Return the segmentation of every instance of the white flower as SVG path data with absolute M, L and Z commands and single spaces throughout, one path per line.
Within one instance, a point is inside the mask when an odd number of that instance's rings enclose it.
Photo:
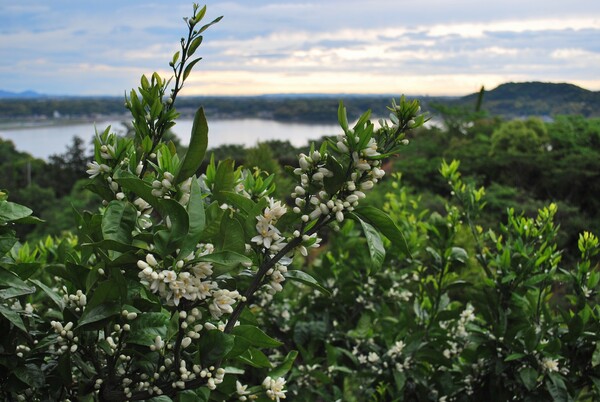
M 102 158 L 107 160 L 109 159 L 113 159 L 115 155 L 115 151 L 114 146 L 110 145 L 102 145 L 100 148 L 100 153 Z
M 213 265 L 209 262 L 200 262 L 191 267 L 191 270 L 197 278 L 202 279 L 204 279 L 212 275 L 213 271 L 212 272 Z
M 263 246 L 268 249 L 270 248 L 272 243 L 278 242 L 282 238 L 278 229 L 271 224 L 271 220 L 266 219 L 262 216 L 256 216 L 258 222 L 256 226 L 257 231 L 259 234 L 251 239 L 251 241 Z
M 376 363 L 380 359 L 376 352 L 370 352 L 368 355 L 367 360 L 371 363 Z
M 248 386 L 249 385 L 243 385 L 238 381 L 236 381 L 236 393 L 241 396 L 250 394 L 250 392 L 246 390 Z
M 392 357 L 396 357 L 396 356 L 400 355 L 405 346 L 405 344 L 402 340 L 398 341 L 388 350 L 387 354 Z
M 285 399 L 286 397 L 285 393 L 288 392 L 284 388 L 286 382 L 284 378 L 280 377 L 275 380 L 270 377 L 266 377 L 262 384 L 262 386 L 266 389 L 266 393 L 268 397 L 272 400 L 280 401 L 280 399 Z
M 90 178 L 93 178 L 97 176 L 102 173 L 106 173 L 110 172 L 110 167 L 104 164 L 99 164 L 95 161 L 92 162 L 87 164 L 88 170 L 86 170 L 86 173 L 90 175 Z
M 213 294 L 213 299 L 211 304 L 209 305 L 209 309 L 213 318 L 218 318 L 227 313 L 231 314 L 233 311 L 232 305 L 236 302 L 236 299 L 240 296 L 238 291 L 230 291 L 226 289 L 217 289 Z
M 542 358 L 541 364 L 543 368 L 546 372 L 558 372 L 559 370 L 559 364 L 557 359 L 546 358 Z

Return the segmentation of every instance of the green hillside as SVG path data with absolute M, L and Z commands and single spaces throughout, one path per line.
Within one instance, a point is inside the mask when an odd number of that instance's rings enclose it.
M 591 91 L 572 84 L 564 83 L 529 82 L 521 83 L 505 83 L 490 91 L 486 91 L 483 100 L 483 109 L 493 115 L 499 115 L 507 117 L 542 116 L 553 116 L 559 114 L 578 114 L 588 117 L 595 117 L 600 115 L 600 92 Z M 450 103 L 464 106 L 475 105 L 479 93 L 474 93 L 458 99 Z

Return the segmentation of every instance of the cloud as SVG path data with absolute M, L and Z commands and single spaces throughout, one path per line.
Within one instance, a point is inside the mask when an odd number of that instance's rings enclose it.
M 302 1 L 237 0 L 233 1 L 209 1 L 207 21 L 223 13 L 226 18 L 207 32 L 199 54 L 204 57 L 190 83 L 189 93 L 236 94 L 283 92 L 404 92 L 406 87 L 415 93 L 464 94 L 483 84 L 488 86 L 510 80 L 543 80 L 584 82 L 599 90 L 595 77 L 600 53 L 600 3 L 592 0 L 581 0 L 575 3 L 507 0 L 493 3 L 470 0 L 405 2 L 394 0 L 372 0 L 367 3 L 356 0 Z M 164 69 L 177 47 L 184 28 L 181 18 L 192 10 L 187 1 L 161 2 L 134 0 L 123 2 L 115 0 L 93 3 L 65 0 L 49 6 L 41 1 L 24 0 L 18 4 L 0 4 L 0 71 L 11 76 L 8 90 L 34 89 L 49 93 L 81 93 L 120 94 L 123 89 L 136 85 L 140 73 Z

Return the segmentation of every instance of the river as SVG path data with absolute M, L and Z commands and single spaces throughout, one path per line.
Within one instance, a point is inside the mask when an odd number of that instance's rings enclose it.
M 302 146 L 325 135 L 339 134 L 341 130 L 338 125 L 328 124 L 314 124 L 286 123 L 254 118 L 254 119 L 209 120 L 209 149 L 226 144 L 240 144 L 246 146 L 254 146 L 258 142 L 268 140 L 287 140 L 295 146 Z M 11 140 L 19 151 L 24 151 L 38 158 L 47 159 L 50 155 L 64 153 L 75 135 L 90 144 L 95 132 L 95 125 L 100 133 L 110 124 L 114 132 L 123 133 L 124 127 L 120 121 L 104 121 L 96 124 L 92 123 L 38 127 L 34 126 L 24 126 L 12 129 L 0 129 L 0 138 Z M 192 119 L 180 119 L 172 130 L 181 140 L 183 144 L 188 145 L 192 124 Z

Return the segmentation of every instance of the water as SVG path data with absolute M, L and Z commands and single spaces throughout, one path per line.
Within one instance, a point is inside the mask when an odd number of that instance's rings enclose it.
M 209 149 L 226 144 L 240 144 L 246 146 L 254 146 L 258 141 L 273 140 L 287 140 L 295 146 L 304 146 L 311 140 L 316 140 L 325 135 L 341 134 L 339 126 L 331 124 L 314 124 L 286 123 L 260 119 L 233 119 L 231 120 L 215 120 L 209 121 Z M 0 129 L 0 138 L 11 140 L 19 151 L 27 152 L 38 158 L 47 159 L 50 155 L 64 153 L 75 135 L 81 138 L 90 145 L 95 132 L 93 123 L 43 127 L 23 126 L 16 129 Z M 182 144 L 188 145 L 193 121 L 189 119 L 180 119 L 172 130 L 181 140 Z M 123 133 L 124 128 L 120 121 L 105 121 L 95 124 L 99 132 L 103 131 L 108 125 L 112 125 L 112 131 Z

